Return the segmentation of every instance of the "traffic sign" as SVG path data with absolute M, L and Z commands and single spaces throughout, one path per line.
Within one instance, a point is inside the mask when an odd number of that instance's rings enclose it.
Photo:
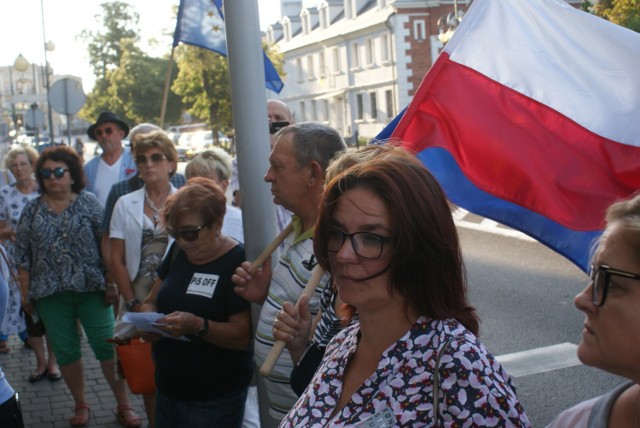
M 79 81 L 69 78 L 63 78 L 54 82 L 49 91 L 49 103 L 54 110 L 60 114 L 72 115 L 78 112 L 86 102 L 86 97 Z

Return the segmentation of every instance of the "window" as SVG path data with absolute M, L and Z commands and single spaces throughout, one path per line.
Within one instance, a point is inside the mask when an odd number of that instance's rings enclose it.
M 341 70 L 340 61 L 340 54 L 339 49 L 338 47 L 334 47 L 332 51 L 333 61 L 333 71 L 338 74 Z
M 415 20 L 413 24 L 413 35 L 415 40 L 421 41 L 426 39 L 426 32 L 425 21 L 423 20 Z
M 297 80 L 299 82 L 303 81 L 304 75 L 304 73 L 302 65 L 302 60 L 301 58 L 297 58 L 296 60 Z
M 357 113 L 356 111 L 357 116 L 357 120 L 363 120 L 364 116 L 363 98 L 363 94 L 358 94 L 356 95 Z
M 383 63 L 388 62 L 390 59 L 389 42 L 389 36 L 385 34 L 381 37 L 380 42 L 381 46 L 380 47 L 380 51 L 381 53 L 380 58 Z
M 320 26 L 323 30 L 324 29 L 329 27 L 329 9 L 328 5 L 324 4 L 326 5 L 321 6 L 319 12 Z
M 303 101 L 301 101 L 299 105 L 300 107 L 300 114 L 303 122 L 304 121 L 308 121 L 307 115 L 305 107 L 305 102 Z
M 308 11 L 304 11 L 301 17 L 303 34 L 308 34 L 311 30 L 311 24 L 310 15 Z
M 375 62 L 374 52 L 374 48 L 375 44 L 373 39 L 368 39 L 366 43 L 365 54 L 366 65 L 373 65 Z
M 315 71 L 313 54 L 307 56 L 307 64 L 308 80 L 312 80 L 316 78 Z
M 390 90 L 386 90 L 385 93 L 386 106 L 386 110 L 387 118 L 391 118 L 394 117 L 393 98 L 392 91 Z
M 372 119 L 377 119 L 378 115 L 377 110 L 377 95 L 375 92 L 371 92 L 370 95 L 371 118 Z
M 283 27 L 284 39 L 285 41 L 289 41 L 290 40 L 292 36 L 291 29 L 291 24 L 290 20 L 286 19 L 288 20 L 283 20 Z
M 318 117 L 317 104 L 316 100 L 312 100 L 311 103 L 311 120 L 314 121 L 318 121 Z
M 352 46 L 352 68 L 356 68 L 360 67 L 359 56 L 359 46 L 357 42 L 354 42 Z
M 323 79 L 326 75 L 326 71 L 325 58 L 324 52 L 320 52 L 318 56 L 319 70 L 319 77 Z
M 328 122 L 330 120 L 329 113 L 329 104 L 328 100 L 324 99 L 326 100 L 322 100 L 322 108 L 321 110 L 322 116 L 321 120 L 324 121 Z

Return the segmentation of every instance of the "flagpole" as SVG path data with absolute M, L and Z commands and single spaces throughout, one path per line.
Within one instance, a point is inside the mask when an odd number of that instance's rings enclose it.
M 165 82 L 163 93 L 159 123 L 160 128 L 163 128 L 166 111 L 166 107 L 167 103 L 170 80 L 172 70 L 175 47 L 176 46 L 172 46 L 171 52 L 169 60 L 167 67 Z
M 242 190 L 242 210 L 246 253 L 248 260 L 254 260 L 276 236 L 275 208 L 271 198 L 269 186 L 264 182 L 263 177 L 267 170 L 270 150 L 266 102 L 265 77 L 264 67 L 255 67 L 263 61 L 258 11 L 258 0 L 235 0 L 225 2 L 225 22 L 234 127 L 236 138 L 239 179 Z M 274 419 L 268 415 L 268 400 L 262 379 L 258 381 L 261 422 L 263 428 L 277 427 Z M 254 332 L 260 309 L 257 305 L 252 305 L 252 317 L 254 321 Z

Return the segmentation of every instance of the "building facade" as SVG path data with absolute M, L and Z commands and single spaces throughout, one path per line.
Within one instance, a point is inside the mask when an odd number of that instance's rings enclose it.
M 408 105 L 426 73 L 463 17 L 472 1 L 404 0 L 319 0 L 312 6 L 301 0 L 281 0 L 282 19 L 268 27 L 265 34 L 266 40 L 284 55 L 285 85 L 279 96 L 293 111 L 297 121 L 319 121 L 331 125 L 352 142 L 359 136 L 368 139 L 377 135 L 392 118 Z

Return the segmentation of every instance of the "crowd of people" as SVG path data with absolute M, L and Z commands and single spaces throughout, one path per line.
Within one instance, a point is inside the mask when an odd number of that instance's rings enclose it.
M 134 338 L 151 343 L 155 392 L 142 394 L 148 427 L 260 427 L 254 374 L 276 351 L 280 341 L 285 348 L 264 380 L 271 424 L 286 427 L 408 426 L 531 426 L 508 373 L 478 338 L 480 320 L 468 297 L 464 261 L 449 202 L 437 181 L 412 154 L 391 143 L 350 150 L 334 128 L 315 122 L 295 123 L 290 109 L 279 100 L 267 101 L 271 150 L 264 179 L 270 186 L 275 214 L 274 234 L 291 230 L 261 266 L 246 260 L 237 164 L 223 149 L 210 148 L 196 154 L 180 175 L 175 144 L 161 128 L 147 123 L 132 127 L 112 112 L 102 112 L 86 133 L 102 147 L 102 154 L 84 164 L 84 145 L 50 147 L 40 154 L 24 146 L 9 151 L 4 166 L 11 173 L 0 193 L 0 353 L 9 352 L 7 336 L 15 334 L 35 353 L 36 365 L 28 381 L 63 380 L 75 401 L 70 426 L 87 426 L 91 416 L 81 350 L 84 333 L 116 402 L 115 417 L 125 427 L 142 427 L 143 421 L 131 403 L 126 379 L 114 350 Z M 630 379 L 617 389 L 560 413 L 550 427 L 629 427 L 638 414 L 640 337 L 636 337 L 640 318 L 635 306 L 640 300 L 640 195 L 613 204 L 607 213 L 605 230 L 594 247 L 589 285 L 575 299 L 575 306 L 587 316 L 577 356 L 584 363 Z M 0 427 L 23 427 L 15 391 L 0 369 Z M 143 312 L 155 317 L 151 329 L 137 330 L 126 320 Z M 261 307 L 253 330 L 252 303 Z M 132 148 L 122 145 L 128 135 Z

